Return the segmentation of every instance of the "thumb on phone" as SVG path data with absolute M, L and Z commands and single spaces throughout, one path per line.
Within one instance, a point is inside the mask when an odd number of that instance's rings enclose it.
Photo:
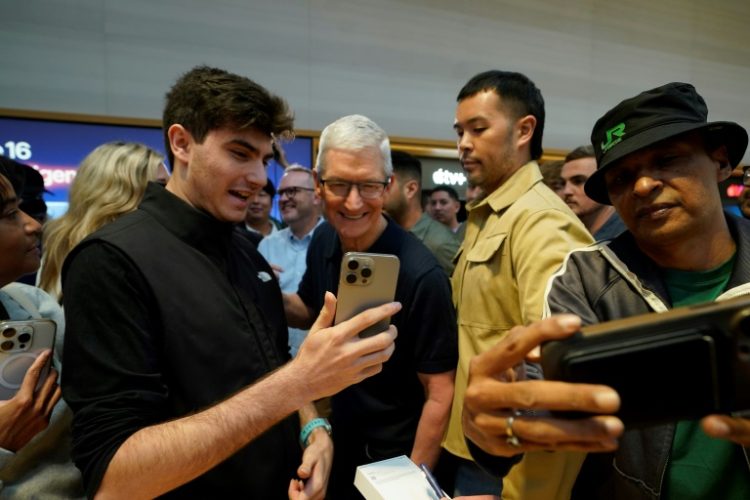
M 326 291 L 324 298 L 324 304 L 317 318 L 310 329 L 312 331 L 316 331 L 331 326 L 334 320 L 335 316 L 337 299 L 333 293 Z

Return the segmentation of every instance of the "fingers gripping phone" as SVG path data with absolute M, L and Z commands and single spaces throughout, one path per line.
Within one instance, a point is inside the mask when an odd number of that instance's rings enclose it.
M 394 301 L 400 265 L 399 259 L 394 255 L 354 252 L 348 252 L 343 256 L 340 272 L 335 320 L 335 324 L 342 322 L 370 308 Z M 360 332 L 359 336 L 364 338 L 387 330 L 391 318 L 385 318 Z
M 33 320 L 10 321 L 0 321 L 0 400 L 6 400 L 12 398 L 20 388 L 27 371 L 39 355 L 46 350 L 54 347 L 56 328 L 55 322 L 47 319 L 31 319 Z M 37 389 L 42 385 L 49 372 L 52 356 L 46 364 L 40 375 L 37 385 Z
M 546 342 L 542 348 L 542 367 L 546 379 L 610 385 L 621 395 L 621 407 L 617 415 L 627 424 L 644 424 L 662 421 L 697 418 L 713 413 L 729 413 L 750 409 L 750 297 L 746 296 L 729 300 L 676 308 L 667 312 L 646 314 L 584 327 L 570 339 Z M 580 413 L 569 416 L 581 417 Z

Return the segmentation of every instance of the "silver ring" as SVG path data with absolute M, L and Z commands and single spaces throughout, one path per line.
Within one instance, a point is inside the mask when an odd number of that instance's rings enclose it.
M 513 414 L 506 419 L 506 427 L 505 431 L 506 435 L 506 443 L 512 447 L 517 448 L 521 446 L 521 442 L 519 438 L 515 435 L 513 428 L 514 423 L 516 418 L 522 415 L 520 411 L 514 408 Z

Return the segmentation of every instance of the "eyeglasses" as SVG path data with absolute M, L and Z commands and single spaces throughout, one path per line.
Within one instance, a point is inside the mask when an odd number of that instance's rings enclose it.
M 295 197 L 299 192 L 304 191 L 314 191 L 314 189 L 312 188 L 298 187 L 294 186 L 296 187 L 291 187 L 280 189 L 277 192 L 279 198 L 283 198 L 286 194 L 290 199 Z
M 743 185 L 747 187 L 750 187 L 750 167 L 746 167 L 743 172 Z
M 374 199 L 380 197 L 388 184 L 388 181 L 377 182 L 379 181 L 355 182 L 340 180 L 327 180 L 321 179 L 320 182 L 330 193 L 338 197 L 347 197 L 353 186 L 356 186 L 359 194 L 363 199 Z

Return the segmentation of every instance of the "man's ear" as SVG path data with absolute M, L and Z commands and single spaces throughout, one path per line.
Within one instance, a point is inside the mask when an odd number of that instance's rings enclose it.
M 193 138 L 189 131 L 187 131 L 181 124 L 172 124 L 167 131 L 171 150 L 175 158 L 175 163 L 180 163 L 187 166 L 189 163 L 190 155 L 192 150 Z
M 315 191 L 315 193 L 318 197 L 322 199 L 322 191 L 323 187 L 320 181 L 319 175 L 317 169 L 313 168 L 314 169 L 311 169 L 314 185 Z
M 710 158 L 718 164 L 717 178 L 717 182 L 721 182 L 727 179 L 732 175 L 733 167 L 730 163 L 726 145 L 722 145 L 709 153 Z
M 417 196 L 421 196 L 419 187 L 419 183 L 416 180 L 412 179 L 403 184 L 404 188 L 404 192 L 407 199 L 417 198 Z
M 313 198 L 312 202 L 314 206 L 319 206 L 322 204 L 322 200 L 319 194 L 318 193 L 317 189 L 311 194 L 313 194 Z
M 517 144 L 519 148 L 530 145 L 537 123 L 537 119 L 532 115 L 527 115 L 516 121 L 515 131 L 517 138 Z
M 312 202 L 314 206 L 318 207 L 322 204 L 322 200 L 318 181 L 317 172 L 314 168 L 310 171 L 312 172 L 313 188 L 313 193 L 312 191 L 313 198 Z

